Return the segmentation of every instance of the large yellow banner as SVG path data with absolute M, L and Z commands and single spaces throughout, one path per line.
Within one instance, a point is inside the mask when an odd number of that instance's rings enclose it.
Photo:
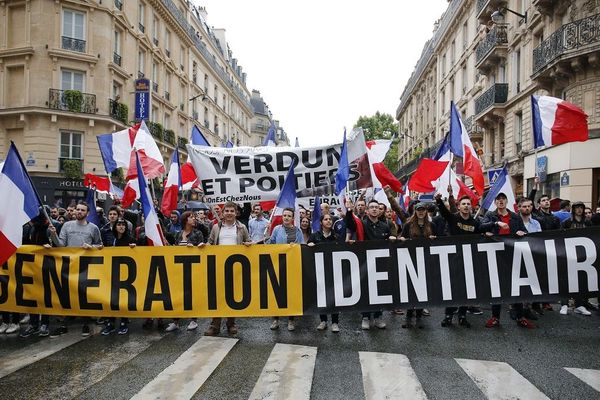
M 299 315 L 303 314 L 301 246 L 297 245 L 256 245 L 247 247 L 241 246 L 207 246 L 203 248 L 174 247 L 114 247 L 101 249 L 61 248 L 47 249 L 37 246 L 24 246 L 0 268 L 0 311 L 57 315 L 118 316 L 129 317 L 207 317 L 230 316 L 280 316 Z

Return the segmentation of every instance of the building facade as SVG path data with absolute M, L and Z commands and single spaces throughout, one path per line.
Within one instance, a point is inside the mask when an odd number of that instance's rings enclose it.
M 2 1 L 0 20 L 0 153 L 5 155 L 11 139 L 16 143 L 41 194 L 48 203 L 82 197 L 85 191 L 78 176 L 85 172 L 105 174 L 96 139 L 97 135 L 124 129 L 134 122 L 134 81 L 142 76 L 152 81 L 151 112 L 148 125 L 159 146 L 167 167 L 172 153 L 177 146 L 184 155 L 193 124 L 198 125 L 212 145 L 220 145 L 229 140 L 240 145 L 250 145 L 251 120 L 254 114 L 246 84 L 246 76 L 226 41 L 224 30 L 208 28 L 206 11 L 181 0 L 161 0 L 109 1 Z
M 411 175 L 422 157 L 432 157 L 448 129 L 450 100 L 455 102 L 486 170 L 499 168 L 506 162 L 516 195 L 527 194 L 534 180 L 536 159 L 541 169 L 542 191 L 552 196 L 584 201 L 588 204 L 597 202 L 599 197 L 600 161 L 589 149 L 600 149 L 600 69 L 597 64 L 600 53 L 600 2 L 596 0 L 565 1 L 539 0 L 452 0 L 444 14 L 436 24 L 433 36 L 426 44 L 421 57 L 402 95 L 397 114 L 400 135 L 399 154 L 401 169 L 397 172 L 400 177 Z M 566 144 L 534 152 L 532 138 L 530 97 L 535 94 L 556 96 L 578 104 L 589 116 L 590 140 L 584 143 Z M 499 9 L 500 15 L 491 15 Z
M 276 135 L 277 147 L 290 146 L 288 135 L 280 125 L 279 120 L 274 120 L 271 111 L 258 90 L 252 90 L 251 104 L 252 104 L 254 111 L 254 116 L 252 120 L 252 126 L 251 131 L 252 137 L 250 145 L 253 146 L 261 146 L 264 142 L 265 138 L 272 123 L 273 123 L 276 129 Z

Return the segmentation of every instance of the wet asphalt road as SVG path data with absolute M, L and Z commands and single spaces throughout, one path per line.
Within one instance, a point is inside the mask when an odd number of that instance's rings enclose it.
M 565 371 L 564 367 L 600 370 L 600 318 L 596 312 L 590 318 L 578 315 L 560 316 L 556 310 L 540 317 L 538 329 L 528 330 L 519 327 L 504 313 L 501 329 L 488 329 L 483 326 L 490 310 L 479 316 L 469 315 L 473 326 L 469 329 L 456 326 L 449 328 L 440 327 L 443 309 L 433 309 L 431 317 L 425 317 L 425 329 L 401 329 L 402 317 L 384 313 L 387 330 L 360 330 L 360 315 L 344 314 L 340 317 L 341 333 L 317 332 L 318 316 L 299 317 L 296 331 L 288 332 L 283 325 L 279 331 L 269 331 L 270 320 L 263 318 L 239 319 L 238 342 L 192 398 L 199 399 L 248 399 L 275 344 L 284 343 L 316 347 L 318 351 L 310 390 L 312 399 L 361 399 L 365 397 L 358 351 L 394 353 L 406 355 L 428 398 L 433 399 L 485 399 L 483 393 L 453 359 L 457 358 L 506 362 L 551 399 L 600 399 L 600 393 Z M 129 335 L 104 337 L 98 334 L 73 344 L 46 357 L 29 355 L 25 350 L 32 345 L 41 352 L 57 339 L 37 338 L 20 339 L 14 335 L 0 335 L 0 377 L 4 362 L 16 354 L 22 354 L 28 365 L 0 378 L 0 399 L 76 398 L 85 399 L 128 399 L 137 393 L 199 339 L 208 322 L 201 319 L 199 330 L 164 333 L 156 331 L 142 331 L 140 320 L 132 322 Z M 76 319 L 69 328 L 73 337 L 79 336 L 80 324 Z

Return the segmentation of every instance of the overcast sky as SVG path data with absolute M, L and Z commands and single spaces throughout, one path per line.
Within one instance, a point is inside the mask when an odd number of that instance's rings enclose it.
M 290 137 L 291 146 L 297 136 L 302 147 L 342 142 L 343 127 L 350 129 L 360 115 L 371 115 L 379 111 L 395 115 L 401 93 L 419 57 L 424 44 L 432 35 L 433 25 L 447 7 L 447 0 L 361 0 L 315 0 L 293 1 L 271 0 L 193 0 L 196 5 L 207 7 L 209 26 L 226 29 L 226 37 L 234 55 L 247 73 L 248 90 L 257 89 Z

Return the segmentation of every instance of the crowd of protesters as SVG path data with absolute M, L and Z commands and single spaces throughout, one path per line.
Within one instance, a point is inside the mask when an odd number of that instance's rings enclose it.
M 549 195 L 537 193 L 538 180 L 528 197 L 519 198 L 516 212 L 511 209 L 505 193 L 499 193 L 495 199 L 496 210 L 476 214 L 469 196 L 454 199 L 451 186 L 447 200 L 437 193 L 433 202 L 411 201 L 407 207 L 401 207 L 390 187 L 385 188 L 390 207 L 375 200 L 366 201 L 362 196 L 334 211 L 325 203 L 321 204 L 319 230 L 311 230 L 312 211 L 301 207 L 299 210 L 285 209 L 282 216 L 283 223 L 275 227 L 269 235 L 269 210 L 264 210 L 260 204 L 234 204 L 214 205 L 211 209 L 189 210 L 182 203 L 182 210 L 175 210 L 164 216 L 156 206 L 169 245 L 200 247 L 208 245 L 239 245 L 296 243 L 317 246 L 322 243 L 349 243 L 366 240 L 396 240 L 403 241 L 419 238 L 434 241 L 441 236 L 466 235 L 515 235 L 521 237 L 534 232 L 563 229 L 579 229 L 600 225 L 600 201 L 594 209 L 585 206 L 583 202 L 562 200 L 559 211 L 551 212 Z M 41 245 L 45 247 L 81 247 L 89 249 L 113 246 L 132 247 L 149 245 L 140 214 L 122 208 L 117 204 L 110 206 L 105 216 L 101 207 L 96 210 L 101 221 L 99 226 L 87 221 L 89 206 L 83 201 L 65 208 L 44 206 L 44 212 L 23 227 L 23 244 Z M 67 332 L 69 317 L 55 318 L 57 326 L 51 330 L 49 315 L 22 315 L 3 311 L 0 323 L 0 334 L 18 334 L 25 339 L 31 335 L 57 337 Z M 534 320 L 554 309 L 550 303 L 515 304 L 509 305 L 510 316 L 521 328 L 535 328 Z M 589 317 L 598 306 L 592 299 L 581 298 L 565 299 L 559 303 L 558 313 L 565 315 L 572 309 L 574 313 Z M 483 314 L 479 307 L 445 307 L 441 327 L 452 327 L 454 315 L 458 317 L 458 326 L 471 327 L 466 314 Z M 404 315 L 403 328 L 423 328 L 422 317 L 431 315 L 426 308 L 392 309 L 392 315 Z M 126 335 L 129 331 L 129 319 L 121 318 L 117 326 L 115 318 L 98 318 L 95 323 L 102 325 L 101 335 Z M 361 329 L 367 330 L 372 327 L 386 329 L 381 311 L 362 313 Z M 491 315 L 484 325 L 490 329 L 500 326 L 501 304 L 492 304 Z M 178 319 L 167 322 L 157 319 L 157 328 L 171 333 L 182 328 Z M 212 318 L 204 334 L 208 336 L 219 335 L 223 318 Z M 239 332 L 234 319 L 229 317 L 225 324 L 228 334 L 233 335 Z M 91 335 L 92 318 L 85 317 L 81 330 L 83 336 Z M 339 332 L 339 314 L 331 314 L 331 332 Z M 328 328 L 328 315 L 320 315 L 320 322 L 316 329 L 322 331 Z M 198 329 L 197 318 L 191 318 L 184 327 L 190 331 Z M 290 332 L 296 329 L 296 319 L 289 316 L 287 328 Z M 154 327 L 154 319 L 147 319 L 142 325 L 146 330 Z M 279 328 L 279 318 L 275 316 L 270 326 L 273 331 Z

